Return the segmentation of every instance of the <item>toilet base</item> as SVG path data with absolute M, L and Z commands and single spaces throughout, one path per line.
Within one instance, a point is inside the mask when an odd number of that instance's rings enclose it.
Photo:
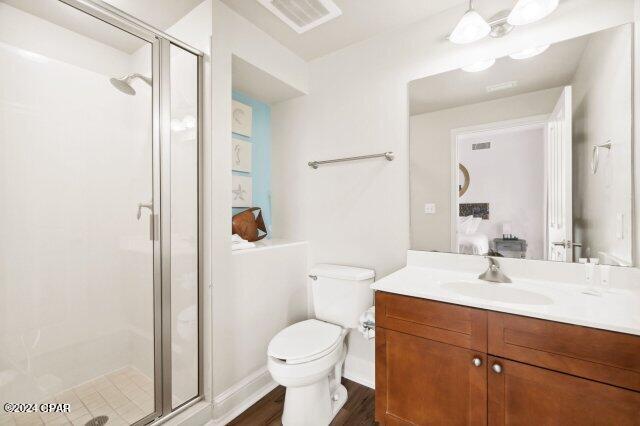
M 332 396 L 332 403 L 333 415 L 332 419 L 337 414 L 347 401 L 348 395 L 346 387 L 344 385 L 340 384 L 334 392 Z
M 344 405 L 347 399 L 347 389 L 340 383 L 330 396 L 330 382 L 328 377 L 319 381 L 307 386 L 286 388 L 284 408 L 282 418 L 282 424 L 285 426 L 327 426 Z

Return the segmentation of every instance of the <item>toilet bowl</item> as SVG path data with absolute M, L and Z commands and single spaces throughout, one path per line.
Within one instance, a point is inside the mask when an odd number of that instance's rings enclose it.
M 295 324 L 276 335 L 269 346 L 268 369 L 276 382 L 286 387 L 285 403 L 282 420 L 284 425 L 327 425 L 344 404 L 347 398 L 346 388 L 339 383 L 346 354 L 346 346 L 344 342 L 347 330 L 335 325 L 313 319 Z
M 342 372 L 347 350 L 345 338 L 350 329 L 357 327 L 359 315 L 371 306 L 373 295 L 369 285 L 373 282 L 374 271 L 358 268 L 336 265 L 318 265 L 311 270 L 312 286 L 316 318 L 298 322 L 282 330 L 272 338 L 268 348 L 268 369 L 275 381 L 286 388 L 285 400 L 282 421 L 285 426 L 327 426 L 347 400 L 347 390 L 341 383 Z

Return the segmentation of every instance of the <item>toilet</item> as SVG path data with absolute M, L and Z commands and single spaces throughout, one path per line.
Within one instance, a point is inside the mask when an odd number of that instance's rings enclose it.
M 332 264 L 318 264 L 310 270 L 315 318 L 296 323 L 284 329 L 272 338 L 268 347 L 268 369 L 275 382 L 286 387 L 286 391 L 282 423 L 286 426 L 310 425 L 327 426 L 347 400 L 347 389 L 341 384 L 342 370 L 347 351 L 345 339 L 349 329 L 358 327 L 358 317 L 373 304 L 373 292 L 370 288 L 376 274 L 373 270 Z

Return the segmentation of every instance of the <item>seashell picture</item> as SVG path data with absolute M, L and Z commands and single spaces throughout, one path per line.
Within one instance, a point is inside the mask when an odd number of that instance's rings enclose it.
M 249 174 L 252 170 L 252 143 L 236 139 L 232 139 L 232 171 L 249 172 Z
M 232 132 L 241 135 L 249 137 L 253 136 L 252 135 L 252 107 L 243 103 L 233 100 L 232 103 Z

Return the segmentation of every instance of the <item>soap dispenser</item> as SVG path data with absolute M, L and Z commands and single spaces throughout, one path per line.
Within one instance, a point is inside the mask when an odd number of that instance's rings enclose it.
M 600 296 L 602 293 L 600 286 L 597 285 L 595 279 L 596 267 L 598 259 L 580 258 L 579 262 L 585 265 L 585 289 L 583 293 L 592 295 L 596 296 Z

